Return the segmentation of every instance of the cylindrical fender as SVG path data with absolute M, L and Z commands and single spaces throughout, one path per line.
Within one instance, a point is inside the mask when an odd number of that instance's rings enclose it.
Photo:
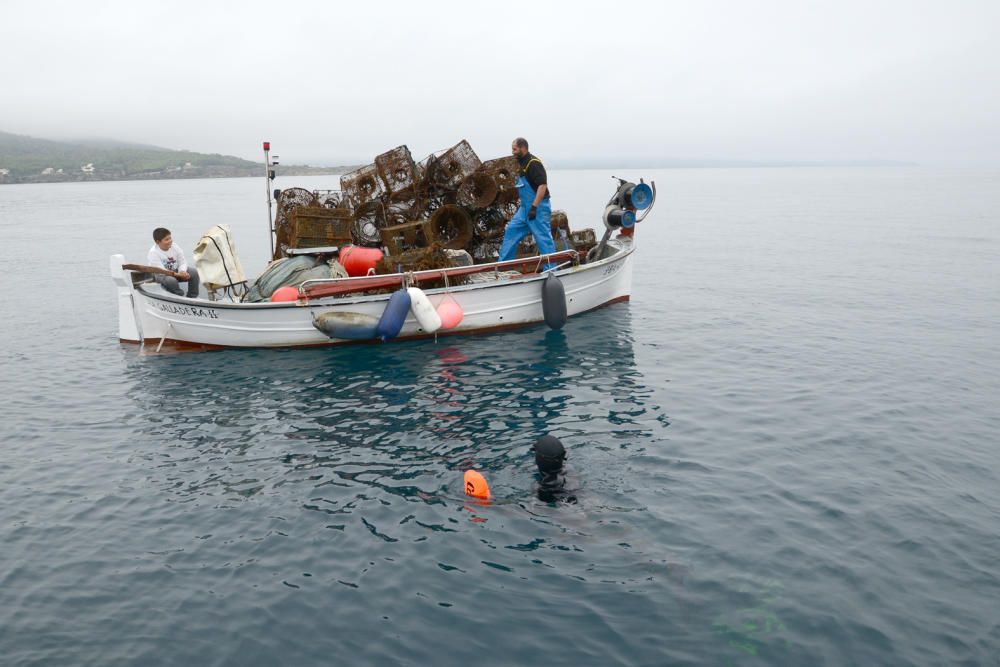
M 411 306 L 411 299 L 406 289 L 400 289 L 392 294 L 378 323 L 375 334 L 384 341 L 392 339 L 399 335 Z
M 407 289 L 411 303 L 411 310 L 423 330 L 428 333 L 433 333 L 440 329 L 442 323 L 440 317 L 426 295 L 421 289 L 415 287 L 411 287 Z
M 546 324 L 553 329 L 561 329 L 567 321 L 567 307 L 564 288 L 560 279 L 550 272 L 542 284 L 542 300 L 543 314 Z
M 313 321 L 314 327 L 331 338 L 350 340 L 369 340 L 376 338 L 376 329 L 379 323 L 379 319 L 373 316 L 361 313 L 351 312 L 328 312 L 315 317 Z

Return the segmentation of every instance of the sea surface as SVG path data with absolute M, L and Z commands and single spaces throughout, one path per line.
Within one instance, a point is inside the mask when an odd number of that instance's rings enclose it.
M 660 201 L 639 228 L 632 301 L 573 319 L 559 332 L 536 326 L 504 334 L 341 348 L 158 354 L 119 342 L 108 256 L 118 252 L 143 263 L 155 226 L 166 226 L 189 256 L 201 232 L 218 223 L 231 225 L 247 272 L 259 273 L 267 256 L 265 184 L 251 179 L 0 186 L 0 664 L 20 665 L 1000 665 L 1000 170 L 862 168 L 552 171 L 554 207 L 566 209 L 573 228 L 596 226 L 616 175 L 656 180 Z M 554 503 L 539 498 L 530 445 L 549 432 L 568 446 L 569 493 Z M 463 496 L 462 471 L 473 467 L 485 473 L 495 497 L 487 506 Z M 277 186 L 336 187 L 330 177 L 278 178 Z

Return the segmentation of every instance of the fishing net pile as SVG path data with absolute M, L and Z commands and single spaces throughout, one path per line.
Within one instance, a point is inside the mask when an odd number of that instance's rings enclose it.
M 247 302 L 260 302 L 269 300 L 277 289 L 288 286 L 297 287 L 309 280 L 327 280 L 333 278 L 346 278 L 347 274 L 343 267 L 335 260 L 325 260 L 309 255 L 303 255 L 278 259 L 271 263 L 265 270 L 250 286 L 242 301 Z
M 281 191 L 277 198 L 275 259 L 284 257 L 289 249 L 352 244 L 385 249 L 387 256 L 383 266 L 413 270 L 414 265 L 429 269 L 448 258 L 440 249 L 466 250 L 476 262 L 497 261 L 506 224 L 520 207 L 516 184 L 519 166 L 514 156 L 502 157 L 482 162 L 466 139 L 451 147 L 416 162 L 405 144 L 377 156 L 373 162 L 341 177 L 339 191 L 311 191 L 297 187 Z M 594 230 L 571 231 L 565 213 L 557 211 L 552 214 L 553 237 L 558 250 L 573 248 L 584 251 L 594 244 Z M 518 257 L 530 257 L 538 253 L 530 235 L 518 249 Z

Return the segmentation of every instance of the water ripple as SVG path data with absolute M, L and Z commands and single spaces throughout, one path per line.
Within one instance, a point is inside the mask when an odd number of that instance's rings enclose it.
M 256 184 L 239 181 L 0 187 L 4 234 L 0 255 L 6 264 L 0 456 L 0 647 L 6 664 L 461 664 L 993 664 L 998 653 L 1000 462 L 997 458 L 1000 306 L 994 269 L 1000 262 L 995 177 L 896 170 L 676 170 L 657 175 L 669 197 L 670 224 L 644 223 L 633 301 L 574 319 L 559 333 L 535 327 L 503 335 L 339 349 L 150 354 L 115 343 L 113 293 L 102 270 L 111 251 L 145 252 L 145 221 L 164 221 L 179 238 L 198 238 L 205 201 L 222 201 L 212 218 L 238 226 L 258 213 L 240 202 L 255 201 Z M 542 433 L 554 433 L 569 447 L 567 491 L 560 503 L 538 498 L 530 444 Z M 72 256 L 73 280 L 44 281 L 32 272 L 47 249 L 22 230 L 50 229 Z M 581 206 L 607 187 L 602 172 L 561 173 L 563 196 Z M 487 475 L 495 498 L 488 505 L 464 497 L 461 472 L 472 466 Z M 246 239 L 245 256 L 263 255 L 262 239 Z M 73 324 L 55 337 L 52 322 Z

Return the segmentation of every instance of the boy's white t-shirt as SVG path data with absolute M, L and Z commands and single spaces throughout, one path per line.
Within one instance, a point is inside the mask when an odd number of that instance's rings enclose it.
M 186 272 L 187 268 L 186 259 L 183 250 L 175 243 L 166 251 L 161 250 L 155 243 L 150 249 L 148 255 L 148 263 L 153 266 L 161 267 L 174 272 Z

